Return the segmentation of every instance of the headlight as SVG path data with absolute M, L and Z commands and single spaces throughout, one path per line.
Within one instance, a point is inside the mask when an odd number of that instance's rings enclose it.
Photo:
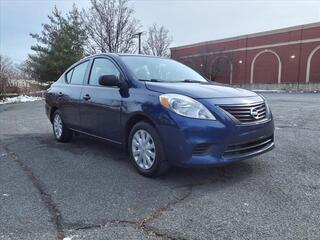
M 183 95 L 175 94 L 164 94 L 159 96 L 160 101 L 163 106 L 180 115 L 187 117 L 201 119 L 205 119 L 216 120 L 216 119 L 212 114 L 204 105 L 197 101 L 189 97 Z

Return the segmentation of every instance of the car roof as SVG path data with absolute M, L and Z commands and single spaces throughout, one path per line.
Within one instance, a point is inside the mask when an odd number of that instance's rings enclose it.
M 70 66 L 64 73 L 64 74 L 77 65 L 81 63 L 91 59 L 95 57 L 104 56 L 115 57 L 115 58 L 123 56 L 130 56 L 143 57 L 158 58 L 163 59 L 167 59 L 174 60 L 169 58 L 164 57 L 160 57 L 151 55 L 140 54 L 122 53 L 99 53 L 97 54 L 93 54 L 85 57 L 81 59 L 77 62 Z
M 89 56 L 83 59 L 90 58 L 101 56 L 121 56 L 119 57 L 123 56 L 127 56 L 144 57 L 160 58 L 164 58 L 167 59 L 169 58 L 155 56 L 151 55 L 141 54 L 123 53 L 97 53 L 99 54 L 94 54 Z

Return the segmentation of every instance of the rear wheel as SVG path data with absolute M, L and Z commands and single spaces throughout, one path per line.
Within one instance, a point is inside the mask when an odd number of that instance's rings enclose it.
M 66 128 L 65 124 L 64 124 L 61 116 L 61 112 L 58 110 L 56 110 L 53 114 L 52 120 L 53 130 L 54 135 L 56 140 L 60 142 L 67 142 L 71 140 L 72 138 L 72 131 Z
M 130 156 L 131 161 L 137 170 L 141 175 L 149 177 L 153 177 L 158 176 L 164 174 L 168 170 L 169 166 L 168 162 L 165 160 L 165 156 L 160 138 L 157 132 L 153 126 L 146 122 L 138 122 L 132 129 L 129 136 L 129 140 L 128 149 Z

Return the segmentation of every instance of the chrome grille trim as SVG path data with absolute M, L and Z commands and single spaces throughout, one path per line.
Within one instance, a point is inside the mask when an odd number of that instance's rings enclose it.
M 266 119 L 267 117 L 267 108 L 265 102 L 259 102 L 257 103 L 248 104 L 236 105 L 219 105 L 220 109 L 221 108 L 232 116 L 240 122 L 243 123 L 252 123 L 261 121 Z M 256 110 L 256 119 L 252 116 L 251 112 L 252 108 Z
M 227 147 L 223 155 L 226 156 L 236 155 L 247 154 L 255 151 L 259 151 L 259 150 L 264 148 L 268 146 L 274 142 L 273 136 L 270 137 L 266 138 L 265 138 L 251 142 L 234 145 L 231 145 Z

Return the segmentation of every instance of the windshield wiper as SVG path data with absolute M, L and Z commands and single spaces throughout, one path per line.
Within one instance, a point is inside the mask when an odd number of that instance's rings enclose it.
M 140 81 L 153 82 L 161 82 L 161 80 L 157 79 L 139 79 Z
M 194 80 L 190 79 L 185 79 L 181 82 L 194 83 L 207 83 L 204 81 Z

